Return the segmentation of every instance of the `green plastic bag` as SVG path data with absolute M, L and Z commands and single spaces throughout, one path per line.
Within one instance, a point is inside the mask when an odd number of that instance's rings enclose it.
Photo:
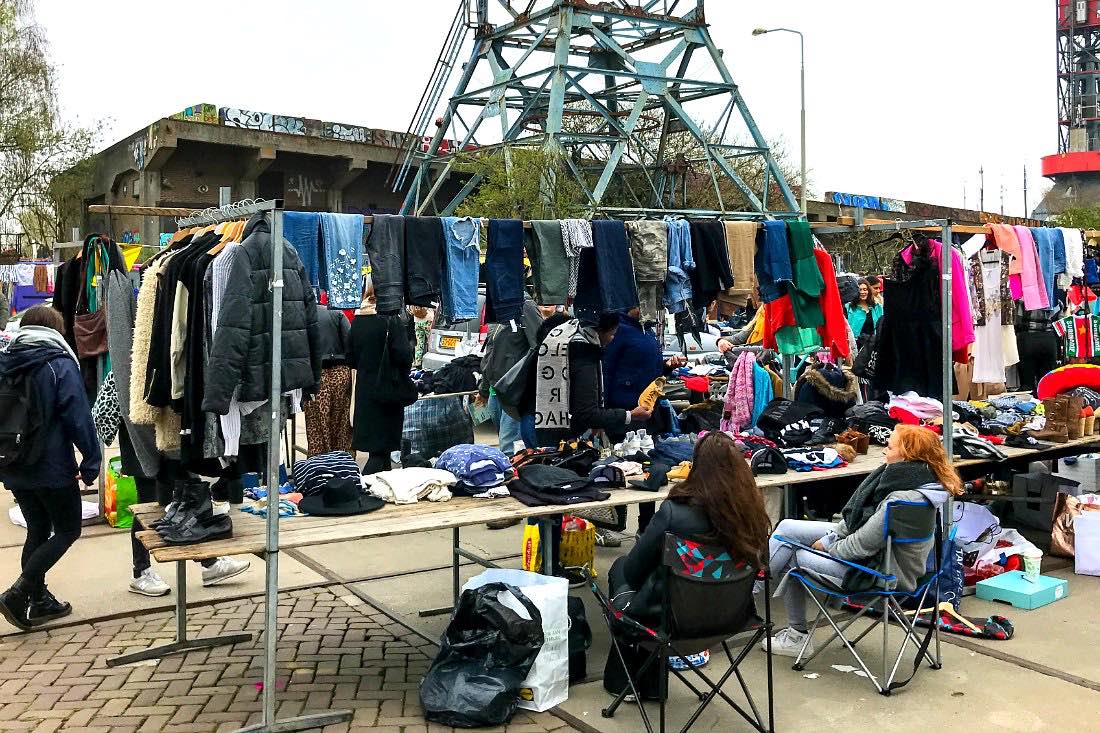
M 136 483 L 133 477 L 122 474 L 121 457 L 113 457 L 108 463 L 105 493 L 105 513 L 110 526 L 117 528 L 131 528 L 133 523 L 132 505 L 138 503 Z

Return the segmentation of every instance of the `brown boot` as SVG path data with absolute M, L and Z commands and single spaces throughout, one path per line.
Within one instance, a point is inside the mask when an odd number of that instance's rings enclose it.
M 1069 403 L 1068 397 L 1063 396 L 1043 400 L 1046 423 L 1044 429 L 1037 431 L 1031 431 L 1031 435 L 1037 440 L 1048 442 L 1063 443 L 1068 442 L 1068 426 L 1066 421 Z
M 1083 437 L 1085 424 L 1085 419 L 1083 413 L 1085 403 L 1083 397 L 1071 396 L 1067 398 L 1068 402 L 1066 419 L 1068 430 L 1068 436 L 1071 441 Z

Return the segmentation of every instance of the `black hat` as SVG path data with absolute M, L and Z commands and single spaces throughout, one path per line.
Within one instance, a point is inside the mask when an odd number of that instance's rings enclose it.
M 653 463 L 650 468 L 648 474 L 644 480 L 632 480 L 628 482 L 630 486 L 643 490 L 656 492 L 663 488 L 667 482 L 667 477 L 670 467 L 661 463 Z
M 755 451 L 752 455 L 750 463 L 754 476 L 761 473 L 770 474 L 783 474 L 787 472 L 788 468 L 785 456 L 778 449 L 770 447 L 765 447 Z
M 367 513 L 381 508 L 385 503 L 382 499 L 364 493 L 359 480 L 350 478 L 330 478 L 323 487 L 319 495 L 304 496 L 299 504 L 299 509 L 307 515 L 329 516 L 352 515 Z

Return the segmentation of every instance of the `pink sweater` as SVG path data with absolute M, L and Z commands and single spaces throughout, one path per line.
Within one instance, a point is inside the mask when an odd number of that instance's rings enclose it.
M 1037 248 L 1032 233 L 1026 226 L 1017 225 L 1013 227 L 1020 244 L 1020 276 L 1024 306 L 1028 310 L 1044 310 L 1050 307 L 1046 288 L 1038 257 Z
M 961 256 L 955 249 L 951 247 L 952 307 L 952 350 L 957 353 L 965 351 L 966 347 L 975 340 L 972 314 L 967 289 L 966 278 Z M 939 262 L 941 274 L 943 270 L 943 245 L 935 239 L 929 241 L 932 256 Z M 907 265 L 912 260 L 912 247 L 902 251 L 902 256 Z

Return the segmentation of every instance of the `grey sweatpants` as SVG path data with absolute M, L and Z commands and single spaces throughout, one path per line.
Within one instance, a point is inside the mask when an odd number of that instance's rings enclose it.
M 789 540 L 808 546 L 835 529 L 837 525 L 829 522 L 784 519 L 778 526 L 769 542 L 769 552 L 771 577 L 779 583 L 775 595 L 782 597 L 788 618 L 788 625 L 799 630 L 806 630 L 806 592 L 797 580 L 786 578 L 788 571 L 799 566 L 814 571 L 841 583 L 845 576 L 848 567 L 841 563 L 804 550 L 796 550 L 776 540 L 774 536 L 779 535 Z

